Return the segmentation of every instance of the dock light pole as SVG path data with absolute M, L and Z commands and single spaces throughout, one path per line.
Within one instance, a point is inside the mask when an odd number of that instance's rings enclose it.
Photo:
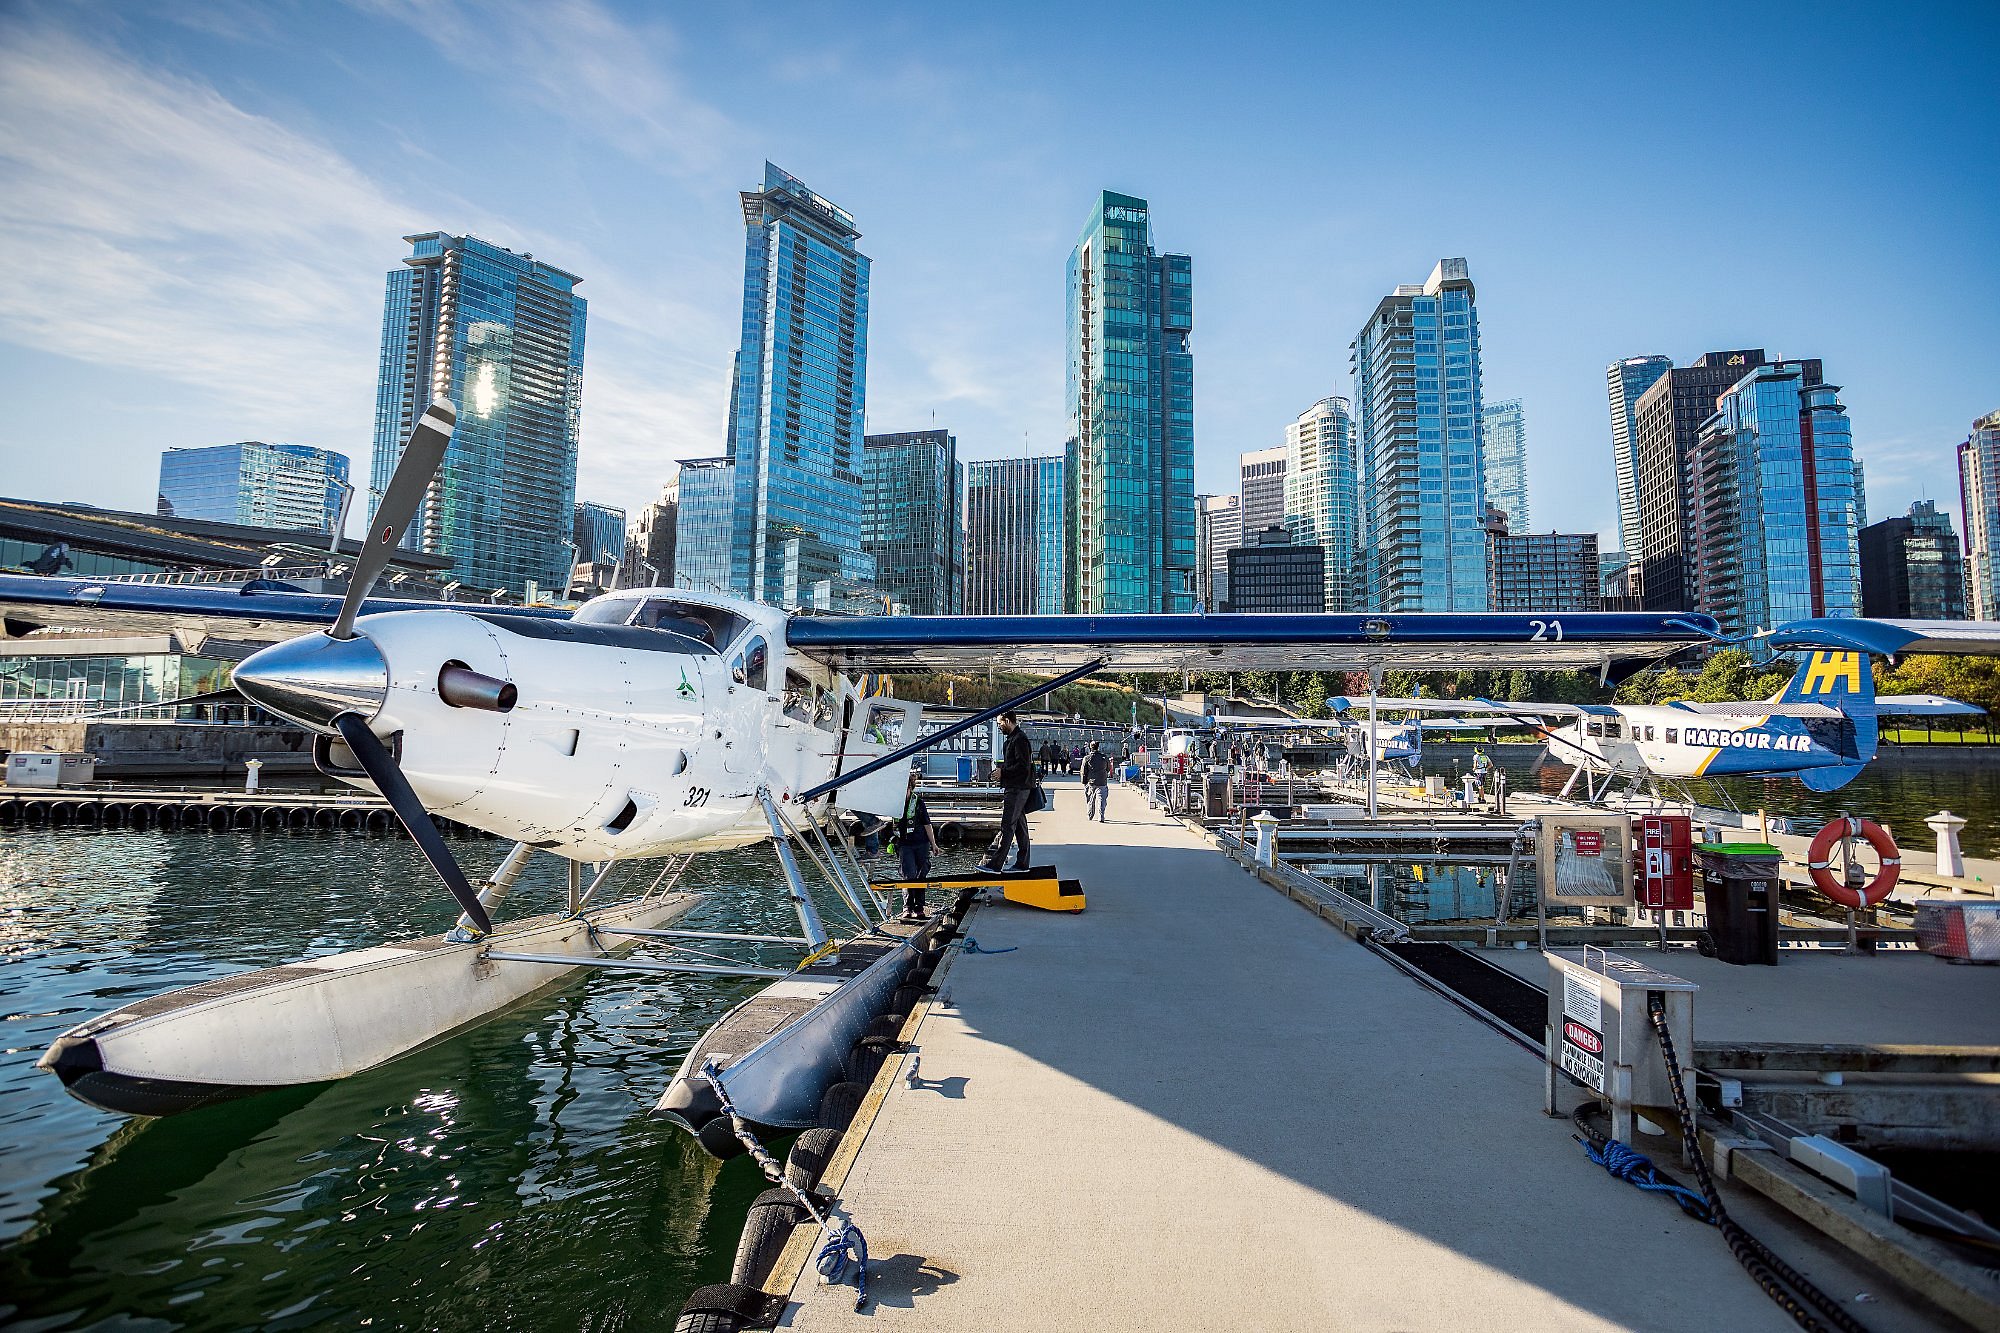
M 1377 774 L 1379 763 L 1379 743 L 1377 699 L 1381 677 L 1381 667 L 1375 666 L 1369 670 L 1368 731 L 1367 745 L 1368 765 L 1366 784 L 1366 809 L 1368 818 L 1373 821 L 1378 815 L 1378 787 Z

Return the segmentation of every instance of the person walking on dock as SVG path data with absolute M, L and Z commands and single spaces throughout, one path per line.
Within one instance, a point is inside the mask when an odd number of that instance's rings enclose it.
M 913 765 L 909 778 L 901 817 L 895 823 L 895 838 L 899 856 L 901 877 L 904 882 L 904 901 L 901 917 L 903 921 L 921 921 L 926 914 L 926 886 L 931 870 L 932 857 L 938 847 L 935 831 L 927 806 L 918 790 L 921 769 Z
M 1030 842 L 1026 814 L 1028 804 L 1036 787 L 1034 747 L 1019 725 L 1016 713 L 1009 709 L 999 719 L 999 728 L 1006 738 L 998 777 L 1003 797 L 1000 829 L 979 868 L 993 873 L 1005 869 L 1010 845 L 1015 847 L 1017 860 L 1011 869 L 1018 872 L 1030 869 Z
M 1112 761 L 1109 755 L 1102 753 L 1098 742 L 1092 741 L 1083 762 L 1082 775 L 1086 797 L 1087 817 L 1106 823 L 1109 785 L 1112 771 Z

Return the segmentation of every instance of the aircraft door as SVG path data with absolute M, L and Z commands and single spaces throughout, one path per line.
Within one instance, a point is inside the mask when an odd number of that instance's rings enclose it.
M 855 701 L 855 725 L 847 745 L 843 771 L 850 771 L 916 740 L 921 736 L 922 703 L 875 697 Z M 891 765 L 840 790 L 835 798 L 841 807 L 888 817 L 900 816 L 907 785 L 908 766 Z
M 715 727 L 724 733 L 720 741 L 726 772 L 747 776 L 761 773 L 766 742 L 766 718 L 770 665 L 769 645 L 761 634 L 753 634 L 730 655 L 730 681 L 722 708 L 715 710 Z

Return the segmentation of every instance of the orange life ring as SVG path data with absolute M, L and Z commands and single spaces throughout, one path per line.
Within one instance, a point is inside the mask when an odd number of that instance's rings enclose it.
M 1841 816 L 1831 821 L 1818 832 L 1809 847 L 1807 866 L 1814 884 L 1829 898 L 1850 908 L 1861 909 L 1886 900 L 1897 881 L 1901 865 L 1899 850 L 1888 832 L 1870 820 Z M 1862 885 L 1858 894 L 1833 872 L 1831 858 L 1834 847 L 1847 838 L 1857 836 L 1865 839 L 1880 857 L 1881 869 L 1876 878 Z

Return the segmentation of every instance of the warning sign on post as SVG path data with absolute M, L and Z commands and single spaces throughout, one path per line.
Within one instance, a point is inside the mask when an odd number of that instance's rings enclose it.
M 1600 1094 L 1606 1091 L 1601 993 L 1591 978 L 1565 971 L 1563 979 L 1563 1021 L 1559 1052 L 1559 1066 L 1567 1073 Z

